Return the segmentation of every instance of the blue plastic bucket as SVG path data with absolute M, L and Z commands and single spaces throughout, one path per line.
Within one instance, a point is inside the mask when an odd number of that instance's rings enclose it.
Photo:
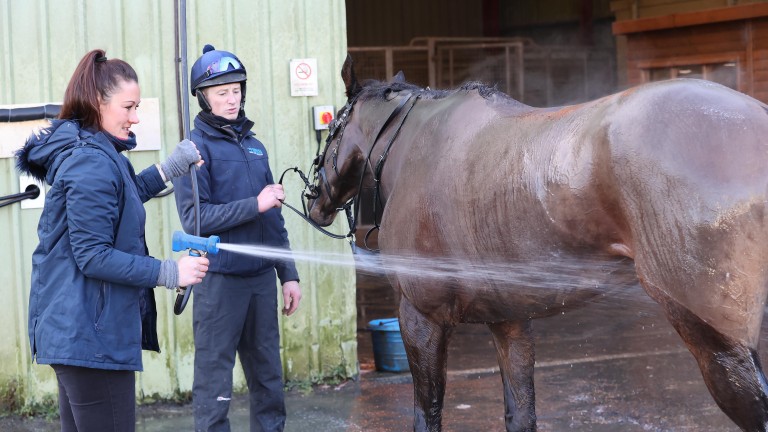
M 371 332 L 372 338 L 374 358 L 376 370 L 390 372 L 401 372 L 408 371 L 409 367 L 405 350 L 400 331 L 399 322 L 397 318 L 387 318 L 374 320 L 369 322 L 368 328 Z

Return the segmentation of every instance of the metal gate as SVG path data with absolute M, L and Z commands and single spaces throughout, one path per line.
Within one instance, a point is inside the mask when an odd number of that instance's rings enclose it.
M 353 57 L 358 78 L 384 80 L 389 79 L 398 71 L 403 71 L 407 81 L 424 87 L 441 88 L 452 88 L 468 81 L 478 81 L 495 86 L 520 102 L 539 107 L 569 104 L 583 102 L 609 94 L 616 90 L 615 56 L 612 51 L 579 46 L 544 46 L 522 38 L 447 38 L 425 37 L 413 39 L 408 46 L 350 47 L 349 51 Z

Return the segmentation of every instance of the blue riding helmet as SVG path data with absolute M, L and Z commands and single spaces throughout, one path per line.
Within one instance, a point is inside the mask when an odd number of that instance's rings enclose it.
M 193 65 L 190 72 L 191 94 L 197 97 L 200 107 L 204 110 L 210 112 L 211 108 L 209 103 L 205 98 L 202 92 L 197 92 L 197 90 L 207 87 L 237 82 L 241 83 L 241 92 L 242 96 L 240 106 L 241 115 L 243 112 L 245 103 L 246 83 L 247 75 L 245 67 L 233 53 L 227 51 L 217 50 L 209 43 L 204 46 L 202 56 L 197 59 Z
M 216 50 L 211 44 L 206 44 L 203 50 L 202 56 L 197 59 L 193 65 L 190 72 L 191 92 L 193 96 L 196 96 L 197 90 L 201 88 L 228 83 L 241 82 L 245 82 L 247 78 L 246 70 L 238 58 L 232 53 L 226 51 Z

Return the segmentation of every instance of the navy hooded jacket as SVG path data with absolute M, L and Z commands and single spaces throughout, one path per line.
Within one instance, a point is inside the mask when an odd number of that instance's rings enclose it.
M 206 237 L 212 235 L 220 236 L 221 243 L 264 246 L 290 249 L 289 239 L 280 210 L 275 208 L 259 214 L 257 196 L 268 184 L 274 184 L 265 147 L 249 129 L 254 124 L 247 120 L 241 139 L 234 132 L 211 126 L 202 120 L 199 114 L 195 119 L 191 139 L 196 145 L 205 163 L 200 168 L 197 175 L 200 207 L 200 235 Z M 300 280 L 293 260 L 271 260 L 220 250 L 218 254 L 208 256 L 210 262 L 209 271 L 240 276 L 253 276 L 276 270 L 281 283 Z M 184 176 L 173 180 L 176 202 L 182 225 L 187 233 L 194 233 L 194 200 L 189 176 Z
M 32 279 L 29 303 L 29 335 L 32 354 L 39 364 L 61 364 L 112 370 L 142 370 L 141 351 L 143 342 L 147 348 L 159 350 L 154 326 L 156 311 L 152 291 L 158 279 L 160 261 L 148 256 L 145 240 L 145 211 L 142 205 L 165 187 L 157 167 L 149 167 L 137 176 L 128 159 L 117 151 L 106 135 L 81 129 L 76 121 L 55 120 L 50 127 L 31 137 L 17 155 L 17 168 L 50 185 L 38 226 L 39 243 L 32 257 Z M 142 327 L 142 311 L 146 319 Z

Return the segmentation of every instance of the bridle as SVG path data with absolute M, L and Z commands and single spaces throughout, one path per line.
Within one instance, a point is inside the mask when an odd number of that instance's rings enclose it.
M 382 125 L 374 137 L 365 159 L 355 195 L 337 208 L 337 211 L 345 211 L 350 229 L 346 235 L 339 235 L 328 232 L 309 218 L 304 197 L 308 200 L 317 199 L 324 188 L 329 199 L 331 187 L 326 175 L 326 155 L 333 142 L 337 141 L 331 155 L 331 167 L 339 178 L 338 163 L 338 153 L 343 137 L 344 132 L 361 92 L 349 99 L 338 117 L 331 122 L 324 150 L 315 157 L 310 172 L 314 171 L 313 183 L 309 183 L 307 177 L 296 167 L 285 170 L 280 179 L 280 184 L 286 172 L 293 170 L 300 175 L 305 184 L 302 197 L 303 213 L 287 204 L 283 203 L 305 219 L 314 227 L 332 238 L 349 238 L 351 246 L 355 249 L 354 236 L 356 229 L 356 222 L 355 215 L 359 209 L 359 204 L 366 172 L 369 166 L 373 151 L 382 135 L 394 119 L 398 117 L 408 103 L 412 101 L 405 114 L 401 117 L 398 125 L 390 137 L 385 148 L 372 171 L 375 186 L 374 193 L 373 221 L 374 225 L 366 234 L 364 238 L 364 247 L 369 251 L 376 251 L 367 246 L 369 236 L 380 228 L 376 205 L 381 203 L 381 176 L 388 154 L 406 119 L 422 94 L 410 93 L 401 100 Z

